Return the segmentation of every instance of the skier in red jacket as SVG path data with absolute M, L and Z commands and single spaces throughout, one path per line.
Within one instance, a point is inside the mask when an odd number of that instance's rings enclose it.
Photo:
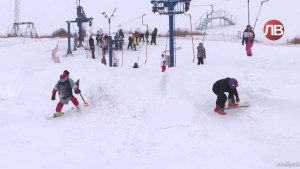
M 61 76 L 60 74 L 60 79 L 55 86 L 52 92 L 52 96 L 51 99 L 54 100 L 55 100 L 55 96 L 57 91 L 59 91 L 59 94 L 60 100 L 57 105 L 56 108 L 56 113 L 54 113 L 54 117 L 57 117 L 62 115 L 65 113 L 61 112 L 61 111 L 64 105 L 64 104 L 68 104 L 70 100 L 71 100 L 74 105 L 75 105 L 78 110 L 79 108 L 79 103 L 76 97 L 73 96 L 72 89 L 74 89 L 75 93 L 78 94 L 81 92 L 79 88 L 69 76 L 69 71 L 65 70 Z

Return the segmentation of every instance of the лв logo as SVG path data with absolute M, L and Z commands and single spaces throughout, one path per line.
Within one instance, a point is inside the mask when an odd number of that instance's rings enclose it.
M 271 20 L 267 22 L 264 26 L 263 31 L 266 37 L 270 40 L 277 40 L 281 38 L 283 36 L 284 32 L 284 27 L 282 23 L 280 21 L 276 20 Z

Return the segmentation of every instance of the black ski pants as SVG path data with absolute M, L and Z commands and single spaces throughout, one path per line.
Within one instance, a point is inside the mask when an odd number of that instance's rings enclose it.
M 203 57 L 197 57 L 198 61 L 198 65 L 203 64 L 204 64 L 203 59 Z
M 223 92 L 221 92 L 217 89 L 213 87 L 213 91 L 217 96 L 216 105 L 222 107 L 220 108 L 224 108 L 225 106 L 225 104 L 227 100 L 227 95 Z M 234 97 L 234 95 L 229 93 L 228 97 L 228 101 L 229 100 L 234 103 L 235 102 Z

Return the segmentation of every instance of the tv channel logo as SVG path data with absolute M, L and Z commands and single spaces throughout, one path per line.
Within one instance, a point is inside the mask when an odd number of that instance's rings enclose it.
M 269 40 L 273 40 L 274 41 L 279 39 L 283 36 L 284 32 L 284 27 L 282 23 L 280 21 L 276 20 L 269 20 L 264 26 L 263 31 L 265 35 Z

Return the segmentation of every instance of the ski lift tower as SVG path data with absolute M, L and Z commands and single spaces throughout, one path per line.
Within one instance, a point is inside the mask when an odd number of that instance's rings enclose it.
M 76 22 L 79 29 L 79 33 L 78 31 L 79 36 L 78 39 L 79 43 L 78 47 L 83 47 L 82 40 L 83 42 L 82 27 L 82 23 L 89 22 L 89 26 L 92 26 L 92 22 L 93 18 L 87 18 L 83 9 L 84 8 L 80 6 L 80 0 L 79 1 L 79 5 L 77 7 L 77 17 L 75 21 L 66 21 L 68 25 L 68 50 L 67 55 L 70 54 L 72 54 L 71 50 L 70 33 L 70 23 L 75 22 Z
M 174 51 L 174 19 L 175 14 L 183 14 L 183 13 L 188 11 L 189 9 L 190 4 L 191 0 L 151 0 L 151 2 L 154 6 L 153 5 L 152 10 L 154 13 L 157 12 L 161 15 L 169 15 L 169 35 L 170 49 L 169 47 L 170 52 L 170 56 L 171 62 L 170 67 L 174 67 L 175 66 Z
M 15 8 L 14 21 L 13 26 L 11 31 L 10 36 L 16 37 L 20 36 L 29 37 L 33 38 L 38 36 L 35 28 L 33 22 L 19 22 L 20 8 L 20 0 L 15 0 Z M 22 25 L 27 25 L 26 29 L 24 34 L 22 34 L 20 27 Z

